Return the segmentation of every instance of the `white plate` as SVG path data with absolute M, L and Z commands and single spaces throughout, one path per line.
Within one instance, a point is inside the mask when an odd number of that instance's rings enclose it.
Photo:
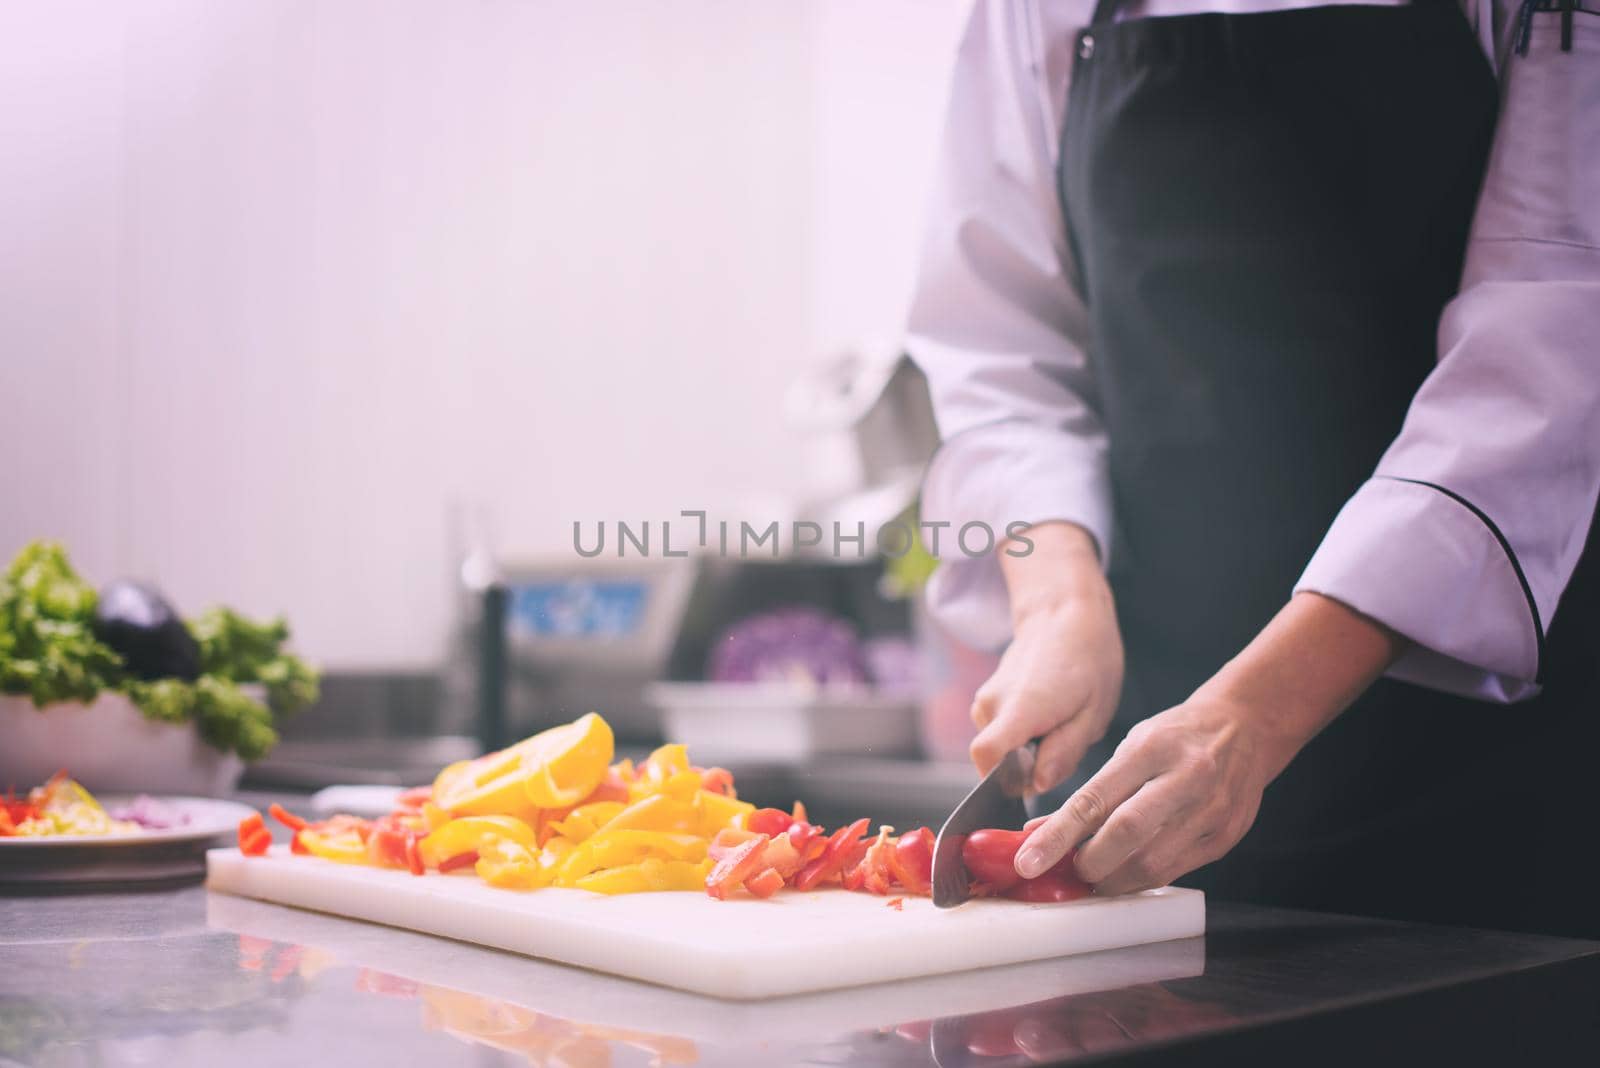
M 236 833 L 240 821 L 255 812 L 253 808 L 239 803 L 199 797 L 154 797 L 155 801 L 175 814 L 188 817 L 187 823 L 164 830 L 144 830 L 102 835 L 0 836 L 0 850 L 22 850 L 68 846 L 122 846 L 207 841 L 223 834 Z M 133 796 L 110 795 L 96 798 L 108 812 L 133 802 Z
M 182 827 L 107 835 L 71 835 L 28 837 L 0 837 L 0 891 L 34 893 L 47 890 L 123 889 L 132 884 L 180 885 L 201 880 L 205 870 L 205 849 L 237 834 L 238 822 L 256 811 L 243 804 L 199 797 L 156 797 L 159 802 L 190 818 Z M 109 810 L 132 799 L 126 796 L 108 795 L 99 799 Z

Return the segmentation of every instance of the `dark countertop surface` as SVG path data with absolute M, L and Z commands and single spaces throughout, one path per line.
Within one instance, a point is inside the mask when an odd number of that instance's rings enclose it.
M 178 890 L 0 898 L 0 1065 L 474 1065 L 714 1065 L 857 1064 L 993 1068 L 1039 1063 L 1346 1063 L 1360 1056 L 1388 1064 L 1415 1057 L 1510 1063 L 1600 1063 L 1600 943 L 1212 904 L 1205 937 L 970 973 L 756 1003 L 729 1003 L 412 933 L 216 894 L 195 885 Z

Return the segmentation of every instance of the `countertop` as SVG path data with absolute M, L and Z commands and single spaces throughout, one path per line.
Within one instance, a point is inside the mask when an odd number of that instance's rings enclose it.
M 753 1004 L 732 1004 L 434 938 L 207 892 L 197 886 L 168 891 L 0 898 L 0 1064 L 57 1065 L 501 1065 L 885 1065 L 1000 1068 L 1037 1063 L 1250 1063 L 1270 1057 L 1297 1064 L 1420 1057 L 1511 1063 L 1600 1063 L 1600 943 L 1376 921 L 1212 903 L 1206 937 L 1072 958 Z

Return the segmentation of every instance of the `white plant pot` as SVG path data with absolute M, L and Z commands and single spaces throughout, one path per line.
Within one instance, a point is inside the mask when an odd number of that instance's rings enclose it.
M 238 754 L 220 752 L 202 741 L 194 724 L 177 725 L 148 720 L 125 696 L 108 692 L 90 704 L 60 703 L 39 710 L 28 698 L 0 695 L 0 791 L 10 785 L 20 793 L 63 770 L 93 792 L 171 794 L 221 796 L 233 792 L 245 766 Z

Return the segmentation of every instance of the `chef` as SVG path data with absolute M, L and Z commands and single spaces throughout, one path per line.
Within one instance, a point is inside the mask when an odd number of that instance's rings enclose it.
M 1051 799 L 1016 861 L 1029 877 L 1073 850 L 1079 874 L 1107 895 L 1181 881 L 1227 898 L 1404 918 L 1600 935 L 1594 872 L 1600 845 L 1600 553 L 1592 530 L 1600 484 L 1600 12 L 1483 0 L 1319 4 L 1314 0 L 979 0 L 959 50 L 932 219 L 910 323 L 910 349 L 926 373 L 944 441 L 925 478 L 924 521 L 1034 526 L 976 559 L 948 552 L 929 592 L 932 609 L 958 637 L 1005 653 L 973 704 L 978 769 L 1039 738 L 1034 788 Z

